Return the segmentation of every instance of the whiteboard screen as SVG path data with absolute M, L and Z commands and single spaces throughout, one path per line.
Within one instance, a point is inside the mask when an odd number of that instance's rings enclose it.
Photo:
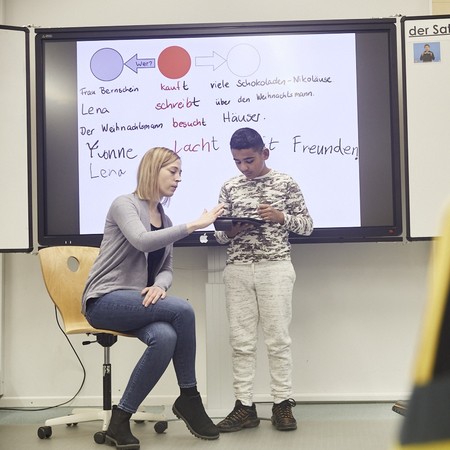
M 0 75 L 0 202 L 2 213 L 0 224 L 0 252 L 30 251 L 32 246 L 31 225 L 29 150 L 29 86 L 28 45 L 29 33 L 28 29 L 0 26 L 0 53 L 3 62 Z
M 37 49 L 38 100 L 42 121 L 38 126 L 40 196 L 39 239 L 41 243 L 60 241 L 74 243 L 102 234 L 106 213 L 114 197 L 135 190 L 137 166 L 143 153 L 153 146 L 166 146 L 180 153 L 184 178 L 167 211 L 174 223 L 184 223 L 196 218 L 203 210 L 216 204 L 222 183 L 238 173 L 230 153 L 229 140 L 236 128 L 249 127 L 259 130 L 270 152 L 269 167 L 288 173 L 298 181 L 315 224 L 315 237 L 327 239 L 348 239 L 397 236 L 400 232 L 397 198 L 397 121 L 395 80 L 395 27 L 391 21 L 356 22 L 294 23 L 154 28 L 54 30 L 38 30 Z M 188 244 L 195 244 L 199 238 L 194 235 Z
M 449 124 L 450 110 L 450 91 L 448 87 L 450 78 L 450 16 L 404 17 L 402 25 L 404 56 L 407 144 L 407 187 L 408 209 L 408 238 L 412 240 L 439 236 L 443 214 L 450 202 L 450 128 Z

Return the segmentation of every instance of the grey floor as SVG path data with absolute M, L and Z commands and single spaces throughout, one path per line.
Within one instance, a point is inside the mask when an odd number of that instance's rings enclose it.
M 263 420 L 258 428 L 245 430 L 236 433 L 222 434 L 217 441 L 206 441 L 195 438 L 189 432 L 183 422 L 176 420 L 168 407 L 166 413 L 169 422 L 167 432 L 158 435 L 154 430 L 152 423 L 132 424 L 132 430 L 141 443 L 141 449 L 173 449 L 256 450 L 277 448 L 281 450 L 297 449 L 314 450 L 392 450 L 400 429 L 403 417 L 392 411 L 393 403 L 361 403 L 349 404 L 299 404 L 293 410 L 299 425 L 297 431 L 279 432 L 273 428 L 270 421 L 270 404 L 257 404 L 258 414 Z M 37 429 L 48 418 L 64 415 L 71 411 L 66 408 L 41 412 L 0 411 L 0 450 L 44 449 L 49 450 L 76 450 L 101 449 L 102 447 L 94 442 L 93 436 L 99 429 L 99 422 L 82 423 L 74 427 L 68 427 L 64 425 L 54 426 L 52 438 L 40 440 L 37 435 Z M 220 418 L 213 418 L 216 423 Z

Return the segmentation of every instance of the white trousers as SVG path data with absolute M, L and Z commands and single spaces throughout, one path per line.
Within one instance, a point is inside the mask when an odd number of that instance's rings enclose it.
M 226 305 L 230 328 L 230 343 L 232 348 L 233 384 L 236 399 L 248 405 L 253 402 L 253 387 L 256 368 L 256 354 L 258 334 L 258 325 L 261 324 L 268 357 L 271 382 L 271 393 L 275 403 L 288 399 L 292 392 L 292 368 L 291 339 L 289 333 L 289 327 L 292 315 L 292 293 L 296 275 L 291 261 L 273 261 L 250 264 L 230 264 L 225 267 L 223 276 L 225 285 Z

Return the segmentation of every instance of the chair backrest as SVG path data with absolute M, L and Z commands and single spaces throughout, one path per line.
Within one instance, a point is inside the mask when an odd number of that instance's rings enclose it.
M 39 257 L 44 281 L 49 295 L 59 311 L 63 320 L 66 334 L 83 333 L 97 333 L 105 330 L 98 330 L 90 326 L 81 312 L 81 298 L 89 272 L 98 254 L 98 248 L 93 247 L 71 246 L 54 246 L 39 250 Z

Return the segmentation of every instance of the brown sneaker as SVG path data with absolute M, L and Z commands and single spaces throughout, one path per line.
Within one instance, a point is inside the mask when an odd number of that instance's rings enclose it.
M 271 423 L 275 426 L 277 430 L 284 431 L 294 430 L 297 429 L 297 424 L 296 420 L 293 416 L 292 411 L 292 407 L 296 407 L 296 402 L 292 399 L 288 399 L 278 404 L 274 404 L 272 408 L 272 412 Z
M 217 424 L 217 428 L 218 428 L 220 432 L 233 432 L 241 430 L 244 428 L 251 428 L 256 427 L 260 424 L 260 420 L 257 416 L 256 407 L 254 403 L 250 406 L 244 406 L 240 400 L 236 400 L 234 409 L 227 417 Z

